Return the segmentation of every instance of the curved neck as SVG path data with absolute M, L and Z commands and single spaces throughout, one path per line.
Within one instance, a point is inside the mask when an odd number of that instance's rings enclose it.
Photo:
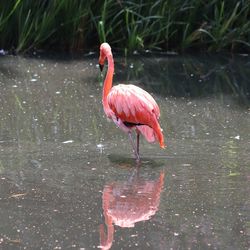
M 102 99 L 103 105 L 105 108 L 108 107 L 107 97 L 109 93 L 111 88 L 112 88 L 113 77 L 114 71 L 114 63 L 112 54 L 110 53 L 111 54 L 107 55 L 108 64 L 108 68 L 106 76 L 104 82 L 103 90 L 103 94 Z

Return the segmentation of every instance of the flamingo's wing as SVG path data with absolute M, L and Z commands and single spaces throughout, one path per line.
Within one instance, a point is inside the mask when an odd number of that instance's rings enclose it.
M 128 85 L 120 84 L 113 87 L 110 92 L 108 96 L 108 102 L 109 106 L 118 118 L 125 122 L 125 121 L 131 123 L 149 125 L 149 127 L 152 122 L 152 118 L 154 120 L 158 120 L 160 115 L 160 111 L 157 104 L 151 95 L 142 89 L 134 85 Z

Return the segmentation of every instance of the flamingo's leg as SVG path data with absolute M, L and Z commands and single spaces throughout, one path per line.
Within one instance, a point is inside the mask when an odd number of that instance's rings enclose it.
M 139 142 L 140 134 L 141 133 L 137 132 L 137 146 L 136 151 L 137 149 L 137 153 L 139 156 Z
M 140 159 L 139 152 L 137 150 L 137 148 L 136 148 L 133 140 L 131 131 L 128 132 L 129 139 L 133 149 L 133 151 L 135 155 L 136 161 L 138 161 L 139 163 Z

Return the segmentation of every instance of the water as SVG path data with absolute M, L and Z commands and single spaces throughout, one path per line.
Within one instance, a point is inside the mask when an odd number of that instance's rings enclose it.
M 142 161 L 137 169 L 127 136 L 104 117 L 101 103 L 102 81 L 97 64 L 98 54 L 91 57 L 74 58 L 53 56 L 32 58 L 5 56 L 0 57 L 0 214 L 1 219 L 0 232 L 0 249 L 94 249 L 99 248 L 110 249 L 250 249 L 250 203 L 249 194 L 250 168 L 250 111 L 249 107 L 250 77 L 250 65 L 249 56 L 182 56 L 134 57 L 126 61 L 122 58 L 116 58 L 116 69 L 115 82 L 124 82 L 135 83 L 153 94 L 161 109 L 161 123 L 168 147 L 164 150 L 143 140 L 141 145 Z

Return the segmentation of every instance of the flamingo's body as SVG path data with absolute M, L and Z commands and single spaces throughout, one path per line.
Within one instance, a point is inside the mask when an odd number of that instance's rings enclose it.
M 131 141 L 136 158 L 139 160 L 139 135 L 142 134 L 148 142 L 153 142 L 157 140 L 162 148 L 165 148 L 163 135 L 158 121 L 160 116 L 160 111 L 157 104 L 151 95 L 142 89 L 134 85 L 128 84 L 130 85 L 120 84 L 112 87 L 114 68 L 113 56 L 111 50 L 111 48 L 108 43 L 102 43 L 100 47 L 100 51 L 99 64 L 102 70 L 106 58 L 108 62 L 108 68 L 106 77 L 104 83 L 102 100 L 105 113 L 107 117 L 113 120 L 117 126 L 121 128 L 123 131 L 127 132 Z M 135 127 L 137 134 L 137 146 L 135 147 L 132 139 L 131 132 Z

